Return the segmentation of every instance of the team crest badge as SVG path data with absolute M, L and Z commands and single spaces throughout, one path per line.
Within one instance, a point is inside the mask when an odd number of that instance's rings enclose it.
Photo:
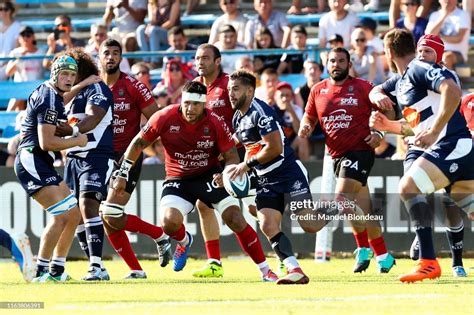
M 119 89 L 118 91 L 118 95 L 121 97 L 122 97 L 126 94 L 125 93 L 123 89 Z
M 203 132 L 204 136 L 209 136 L 209 126 L 208 128 L 207 126 L 203 128 Z
M 355 92 L 354 91 L 354 88 L 351 84 L 348 88 L 348 92 L 351 93 Z
M 450 173 L 453 173 L 457 171 L 458 169 L 458 164 L 456 163 L 452 163 L 449 169 Z

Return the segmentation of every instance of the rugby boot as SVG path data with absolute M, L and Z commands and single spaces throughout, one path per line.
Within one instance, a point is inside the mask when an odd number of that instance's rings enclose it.
M 223 269 L 222 265 L 214 261 L 210 262 L 208 262 L 201 268 L 193 271 L 192 274 L 193 277 L 206 278 L 214 278 L 223 277 L 224 272 Z
M 309 278 L 305 275 L 301 269 L 302 268 L 296 268 L 289 270 L 289 271 L 287 275 L 283 277 L 278 279 L 276 282 L 277 285 L 299 284 L 305 284 L 309 283 Z
M 188 255 L 189 250 L 193 242 L 193 238 L 191 234 L 189 232 L 185 232 L 187 233 L 189 242 L 186 246 L 184 246 L 178 243 L 176 247 L 175 252 L 173 256 L 173 263 L 174 261 L 173 270 L 176 271 L 181 271 L 185 266 L 187 261 Z
M 379 273 L 388 273 L 395 264 L 396 266 L 396 262 L 393 256 L 389 253 L 387 253 L 387 257 L 383 258 L 385 259 L 377 260 L 377 268 Z
M 397 278 L 402 282 L 409 282 L 409 283 L 418 281 L 422 281 L 425 279 L 435 279 L 441 277 L 441 269 L 437 260 L 435 259 L 423 259 L 423 258 L 419 260 L 416 268 L 410 273 L 402 275 Z
M 161 267 L 163 267 L 167 266 L 169 262 L 172 258 L 171 245 L 169 239 L 164 239 L 162 240 L 157 242 L 156 241 L 159 258 L 159 262 Z
M 354 252 L 356 260 L 353 271 L 355 273 L 360 273 L 364 271 L 368 268 L 370 264 L 370 260 L 373 256 L 373 251 L 369 248 L 361 247 L 363 248 L 357 248 Z

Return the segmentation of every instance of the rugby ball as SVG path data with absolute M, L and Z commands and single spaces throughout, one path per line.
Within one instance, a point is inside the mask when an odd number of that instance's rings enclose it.
M 247 173 L 245 173 L 241 176 L 233 180 L 230 180 L 230 171 L 238 165 L 233 164 L 227 166 L 224 170 L 222 174 L 223 182 L 224 187 L 229 194 L 230 195 L 235 198 L 243 198 L 248 196 L 250 188 L 250 180 Z

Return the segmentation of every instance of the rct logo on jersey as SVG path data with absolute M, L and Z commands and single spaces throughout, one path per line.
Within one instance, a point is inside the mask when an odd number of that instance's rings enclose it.
M 340 104 L 342 106 L 346 105 L 347 106 L 358 106 L 358 99 L 351 97 L 347 98 L 342 98 Z
M 57 119 L 58 115 L 58 112 L 54 110 L 48 109 L 47 109 L 45 114 L 44 117 L 44 121 L 51 124 L 56 124 Z

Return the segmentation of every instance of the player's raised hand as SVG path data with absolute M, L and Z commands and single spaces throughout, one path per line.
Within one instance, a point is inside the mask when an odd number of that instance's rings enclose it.
M 388 131 L 388 127 L 387 127 L 389 120 L 384 114 L 379 111 L 373 111 L 369 120 L 369 126 L 380 131 Z
M 308 138 L 312 131 L 310 124 L 302 124 L 299 129 L 298 134 L 299 137 L 304 138 Z

